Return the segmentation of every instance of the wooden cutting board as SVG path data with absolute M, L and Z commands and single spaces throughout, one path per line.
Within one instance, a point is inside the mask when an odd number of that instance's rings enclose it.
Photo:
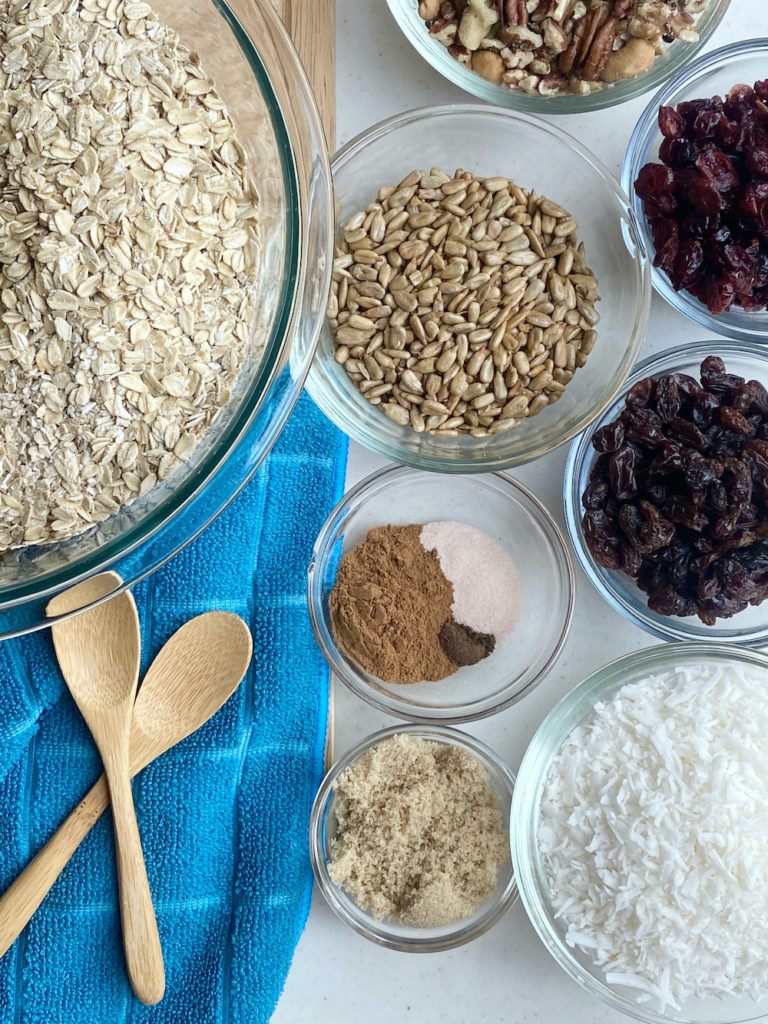
M 335 0 L 271 0 L 292 38 L 306 70 L 317 100 L 330 151 L 335 149 Z
M 335 24 L 336 0 L 271 0 L 293 40 L 312 86 L 318 105 L 330 153 L 335 149 Z M 326 748 L 325 755 L 326 769 L 334 762 L 335 710 L 335 682 L 332 674 L 329 685 L 329 699 Z

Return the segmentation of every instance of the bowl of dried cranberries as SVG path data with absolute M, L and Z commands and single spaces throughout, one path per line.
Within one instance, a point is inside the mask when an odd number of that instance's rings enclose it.
M 729 338 L 768 341 L 768 38 L 728 45 L 692 63 L 657 94 L 645 110 L 631 138 L 623 167 L 622 183 L 641 224 L 649 250 L 654 254 L 652 279 L 655 289 L 679 311 L 703 326 Z
M 584 572 L 608 603 L 633 623 L 657 637 L 672 641 L 711 639 L 759 647 L 768 643 L 768 349 L 757 343 L 705 340 L 675 348 L 639 363 L 622 392 L 600 418 L 572 444 L 566 467 L 565 510 L 569 533 Z

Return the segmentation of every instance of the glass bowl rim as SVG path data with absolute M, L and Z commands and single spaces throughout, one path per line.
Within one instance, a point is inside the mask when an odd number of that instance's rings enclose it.
M 652 96 L 635 125 L 623 159 L 620 178 L 622 187 L 635 214 L 645 247 L 649 255 L 653 250 L 651 234 L 647 220 L 642 211 L 642 205 L 635 192 L 634 182 L 639 172 L 639 155 L 646 142 L 656 129 L 659 107 L 667 104 L 673 94 L 690 85 L 728 58 L 764 55 L 768 59 L 768 36 L 732 42 L 696 58 L 684 66 Z M 667 275 L 651 262 L 651 288 L 673 308 L 700 326 L 719 334 L 724 334 L 733 340 L 748 342 L 758 336 L 768 343 L 768 311 L 757 311 L 752 315 L 766 318 L 762 324 L 741 326 L 733 323 L 719 314 L 714 314 L 685 290 L 675 291 Z M 748 318 L 751 314 L 741 309 L 742 316 Z
M 510 501 L 520 496 L 530 504 L 557 554 L 562 575 L 561 586 L 567 597 L 565 614 L 554 644 L 545 664 L 525 685 L 511 694 L 506 693 L 507 687 L 493 700 L 485 699 L 478 710 L 466 703 L 456 705 L 455 713 L 446 714 L 444 709 L 429 710 L 402 704 L 397 696 L 373 691 L 357 668 L 339 650 L 334 641 L 324 613 L 321 593 L 322 571 L 334 546 L 333 538 L 350 507 L 358 501 L 362 506 L 371 494 L 379 493 L 387 484 L 426 472 L 408 466 L 388 465 L 368 475 L 347 491 L 330 512 L 315 541 L 307 574 L 307 597 L 310 620 L 315 639 L 332 673 L 354 694 L 375 708 L 409 723 L 430 727 L 464 724 L 490 717 L 516 704 L 531 692 L 545 679 L 560 656 L 569 634 L 575 607 L 575 572 L 572 558 L 564 536 L 553 516 L 542 502 L 531 490 L 507 473 L 494 472 L 483 475 L 499 481 L 504 499 Z
M 468 927 L 466 917 L 446 927 L 452 930 L 437 938 L 399 938 L 373 931 L 364 916 L 367 912 L 359 910 L 350 896 L 341 897 L 337 894 L 340 887 L 331 881 L 323 851 L 322 835 L 325 811 L 333 797 L 333 785 L 341 772 L 362 755 L 387 738 L 405 733 L 434 742 L 457 746 L 473 755 L 489 773 L 494 791 L 502 784 L 511 805 L 517 778 L 496 752 L 481 740 L 465 732 L 440 724 L 403 723 L 381 729 L 367 736 L 339 758 L 326 773 L 315 795 L 310 813 L 309 842 L 311 863 L 318 886 L 328 904 L 338 917 L 362 936 L 383 947 L 403 952 L 420 953 L 440 952 L 463 945 L 489 930 L 518 899 L 519 893 L 511 857 L 502 865 L 509 863 L 509 880 L 498 897 L 477 921 Z
M 603 423 L 601 419 L 593 422 L 572 444 L 567 457 L 564 475 L 564 508 L 567 531 L 579 563 L 590 582 L 604 600 L 630 622 L 656 638 L 670 642 L 693 642 L 691 633 L 684 627 L 674 625 L 687 620 L 669 616 L 668 623 L 660 616 L 647 610 L 640 613 L 626 601 L 612 582 L 614 573 L 599 566 L 584 543 L 580 526 L 582 515 L 581 495 L 578 491 L 579 480 L 586 461 L 593 452 L 590 439 Z M 768 348 L 757 343 L 738 342 L 730 339 L 705 339 L 686 343 L 650 356 L 638 363 L 614 400 L 614 404 L 621 403 L 633 385 L 645 377 L 657 374 L 662 368 L 667 372 L 674 372 L 686 357 L 698 356 L 702 359 L 711 354 L 723 352 L 764 362 L 768 372 Z M 722 636 L 696 639 L 697 643 L 722 643 L 727 646 L 760 647 L 768 643 L 768 622 L 764 628 L 729 638 Z
M 569 94 L 549 97 L 531 95 L 490 82 L 456 62 L 441 44 L 431 40 L 427 31 L 416 33 L 410 31 L 410 24 L 403 21 L 395 5 L 398 0 L 387 0 L 391 15 L 405 37 L 421 57 L 441 75 L 457 87 L 503 109 L 542 113 L 548 115 L 586 113 L 619 105 L 653 90 L 696 57 L 716 31 L 729 9 L 731 0 L 712 0 L 712 6 L 703 31 L 696 42 L 674 41 L 684 45 L 654 75 L 653 66 L 642 75 L 616 83 L 588 95 Z
M 685 658 L 739 660 L 768 670 L 768 652 L 715 641 L 686 641 L 675 645 L 659 644 L 623 655 L 610 661 L 589 674 L 555 704 L 538 726 L 525 751 L 517 774 L 510 815 L 510 847 L 521 902 L 532 925 L 550 956 L 585 991 L 623 1013 L 646 1024 L 685 1024 L 687 1019 L 663 1016 L 640 1004 L 632 1003 L 579 964 L 553 930 L 551 914 L 543 893 L 546 884 L 535 850 L 541 792 L 553 759 L 571 732 L 588 717 L 589 712 L 577 719 L 573 714 L 574 706 L 589 698 L 592 712 L 597 702 L 614 694 L 624 685 L 636 681 L 640 670 L 645 670 L 647 675 L 673 666 Z M 724 1018 L 706 1024 L 755 1024 L 766 1019 L 767 1007 L 760 1015 L 747 1018 Z M 699 1020 L 693 1019 L 686 1024 L 700 1024 Z M 626 668 L 631 670 L 631 677 L 627 680 Z
M 494 453 L 493 446 L 472 452 L 471 439 L 449 439 L 469 442 L 459 456 L 413 450 L 382 436 L 371 413 L 382 415 L 361 396 L 355 396 L 355 407 L 359 415 L 348 417 L 326 396 L 325 371 L 320 369 L 321 354 L 318 348 L 307 378 L 306 387 L 313 400 L 336 426 L 356 442 L 380 455 L 416 469 L 451 474 L 481 473 L 509 469 L 532 462 L 574 438 L 608 406 L 630 373 L 647 333 L 652 297 L 650 257 L 637 215 L 617 178 L 602 160 L 569 132 L 533 114 L 486 104 L 465 102 L 416 107 L 391 116 L 363 130 L 336 151 L 331 161 L 332 177 L 372 143 L 379 141 L 394 130 L 427 121 L 432 124 L 441 119 L 470 115 L 521 123 L 564 146 L 595 175 L 617 203 L 626 220 L 618 225 L 626 243 L 629 230 L 636 251 L 633 256 L 635 301 L 633 320 L 619 365 L 623 370 L 617 383 L 571 428 L 539 442 L 540 432 L 517 454 Z M 328 333 L 327 325 L 324 321 L 320 333 Z M 328 375 L 340 372 L 342 368 L 328 370 Z M 509 435 L 499 434 L 499 444 Z

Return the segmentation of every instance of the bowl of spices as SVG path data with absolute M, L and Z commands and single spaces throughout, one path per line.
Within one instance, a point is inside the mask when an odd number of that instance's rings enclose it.
M 316 638 L 334 673 L 356 694 L 383 711 L 408 720 L 428 722 L 465 722 L 490 715 L 520 700 L 544 678 L 562 649 L 573 613 L 573 568 L 562 536 L 547 510 L 529 490 L 503 474 L 445 476 L 392 466 L 363 480 L 334 508 L 316 542 L 308 580 L 309 609 Z
M 380 945 L 406 952 L 434 952 L 460 946 L 488 930 L 518 897 L 509 854 L 509 814 L 515 778 L 488 746 L 465 734 L 445 727 L 394 726 L 372 735 L 338 761 L 325 778 L 315 798 L 310 821 L 310 853 L 317 882 L 326 900 L 339 917 L 361 934 Z
M 737 340 L 768 340 L 768 210 L 766 206 L 768 166 L 768 72 L 768 39 L 752 39 L 726 46 L 696 60 L 654 96 L 638 122 L 627 149 L 621 180 L 637 213 L 649 251 L 653 253 L 652 283 L 660 295 L 684 315 L 715 333 Z
M 730 0 L 532 0 L 388 0 L 391 12 L 413 46 L 435 69 L 464 90 L 501 106 L 548 114 L 568 114 L 605 108 L 631 99 L 659 86 L 692 58 L 706 43 L 728 9 Z
M 538 119 L 493 108 L 463 105 L 410 111 L 373 127 L 342 148 L 332 163 L 337 220 L 336 252 L 328 316 L 308 380 L 308 390 L 322 410 L 353 439 L 395 461 L 423 469 L 459 473 L 501 469 L 533 460 L 578 433 L 609 402 L 631 369 L 646 331 L 650 300 L 649 263 L 625 197 L 607 169 L 574 138 Z
M 614 404 L 571 448 L 566 466 L 565 507 L 569 533 L 584 571 L 603 597 L 626 618 L 657 637 L 668 640 L 707 639 L 758 647 L 768 643 L 768 354 L 762 345 L 709 339 L 672 349 L 641 363 Z
M 701 641 L 654 647 L 616 660 L 582 682 L 550 712 L 532 739 L 517 776 L 510 829 L 513 862 L 522 901 L 539 936 L 560 966 L 586 990 L 632 1018 L 653 1023 L 726 1024 L 763 1020 L 768 1009 L 768 905 L 768 720 L 767 716 L 768 659 L 764 654 L 719 643 Z

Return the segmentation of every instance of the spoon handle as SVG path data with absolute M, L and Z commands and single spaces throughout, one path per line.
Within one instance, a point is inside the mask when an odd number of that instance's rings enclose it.
M 8 951 L 30 920 L 78 847 L 109 804 L 109 795 L 106 779 L 102 776 L 49 840 L 0 898 L 0 958 Z
M 128 972 L 132 987 L 138 999 L 146 1005 L 154 1005 L 162 999 L 165 991 L 165 974 L 162 951 L 131 790 L 127 738 L 126 742 L 117 744 L 103 759 L 111 798 L 115 835 L 118 882 L 124 948 Z

